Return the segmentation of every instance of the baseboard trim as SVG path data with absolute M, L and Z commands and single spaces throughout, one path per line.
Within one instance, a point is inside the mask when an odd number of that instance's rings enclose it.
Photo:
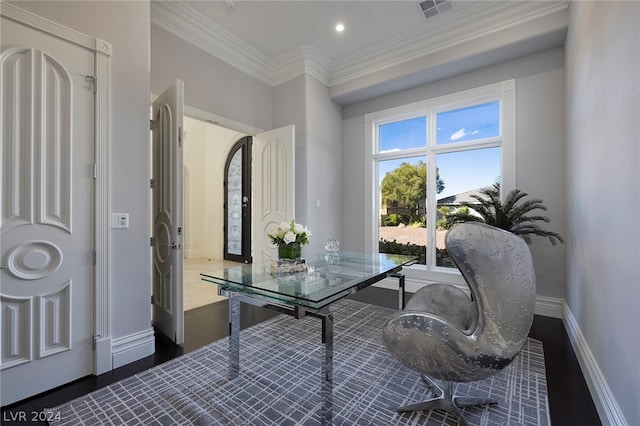
M 114 369 L 151 355 L 155 352 L 155 341 L 153 327 L 140 332 L 125 336 L 117 339 L 113 339 L 111 348 L 112 360 L 112 366 Z
M 563 299 L 563 322 L 593 400 L 603 425 L 629 426 L 609 386 L 605 377 L 588 345 L 572 312 L 567 303 Z
M 185 251 L 185 258 L 190 259 L 206 258 L 209 257 L 207 251 L 205 251 L 199 250 L 201 251 Z
M 563 318 L 563 306 L 565 302 L 564 299 L 552 297 L 542 296 L 536 296 L 535 314 L 543 316 L 551 317 L 561 319 Z
M 563 307 L 564 299 L 542 296 L 537 296 L 535 310 L 535 314 L 561 319 L 563 314 Z M 432 283 L 431 281 L 426 281 L 421 279 L 417 279 L 409 277 L 405 277 L 405 291 L 412 293 L 414 293 L 425 285 Z M 394 290 L 398 290 L 398 282 L 397 278 L 387 278 L 373 285 L 375 286 Z M 468 286 L 463 286 L 455 284 L 450 284 L 459 288 L 467 294 L 470 292 Z
M 94 371 L 95 375 L 99 375 L 112 370 L 112 355 L 111 351 L 112 345 L 111 339 L 108 337 L 106 338 L 99 338 L 94 340 L 95 349 L 94 350 Z

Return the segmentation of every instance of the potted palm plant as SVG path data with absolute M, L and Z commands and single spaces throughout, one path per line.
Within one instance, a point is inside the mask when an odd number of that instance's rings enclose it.
M 528 215 L 535 210 L 547 210 L 541 199 L 534 198 L 527 200 L 522 200 L 529 195 L 517 189 L 510 191 L 503 202 L 500 197 L 500 183 L 496 182 L 493 186 L 479 191 L 484 197 L 477 195 L 470 195 L 480 203 L 461 202 L 462 209 L 447 215 L 445 225 L 447 229 L 458 223 L 472 221 L 481 222 L 520 235 L 527 243 L 531 242 L 531 235 L 546 237 L 554 246 L 557 242 L 564 243 L 563 238 L 557 233 L 545 230 L 535 223 L 539 221 L 550 222 L 548 216 L 536 215 Z

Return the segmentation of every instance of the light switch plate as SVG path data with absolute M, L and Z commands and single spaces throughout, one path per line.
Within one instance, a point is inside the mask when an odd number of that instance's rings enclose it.
M 119 229 L 128 228 L 129 226 L 129 214 L 127 213 L 111 213 L 111 228 L 115 229 Z

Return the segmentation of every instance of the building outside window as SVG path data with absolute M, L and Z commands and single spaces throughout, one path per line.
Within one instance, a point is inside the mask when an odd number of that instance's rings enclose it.
M 434 278 L 438 275 L 458 273 L 445 250 L 444 239 L 446 228 L 444 218 L 446 214 L 458 210 L 462 201 L 477 201 L 470 196 L 500 180 L 504 193 L 515 186 L 515 80 L 503 82 L 365 115 L 368 139 L 372 148 L 370 172 L 372 186 L 370 219 L 372 234 L 372 251 L 391 253 L 409 252 L 420 256 L 420 264 L 412 268 L 417 271 L 423 271 L 427 278 Z

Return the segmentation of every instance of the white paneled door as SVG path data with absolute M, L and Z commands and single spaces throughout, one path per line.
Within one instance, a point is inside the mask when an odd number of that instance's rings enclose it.
M 1 23 L 0 77 L 1 191 L 0 255 L 1 331 L 1 382 L 2 406 L 93 373 L 92 341 L 94 326 L 94 242 L 94 99 L 93 82 L 95 57 L 93 52 L 3 17 Z
M 153 295 L 152 312 L 154 325 L 180 346 L 184 341 L 183 270 L 183 151 L 182 143 L 183 133 L 183 82 L 178 80 L 153 102 L 152 112 L 153 128 L 152 165 L 154 182 L 152 191 L 153 241 Z
M 295 202 L 294 198 L 295 190 L 295 128 L 292 124 L 284 127 L 256 134 L 254 141 L 254 176 L 253 181 L 254 197 L 254 208 L 253 245 L 254 257 L 258 262 L 262 262 L 277 258 L 277 249 L 270 241 L 266 235 L 274 230 L 280 223 L 289 222 L 295 218 Z

